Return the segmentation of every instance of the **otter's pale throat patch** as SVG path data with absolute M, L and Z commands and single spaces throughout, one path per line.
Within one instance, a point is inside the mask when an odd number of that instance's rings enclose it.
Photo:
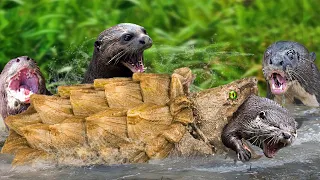
M 308 93 L 301 85 L 297 80 L 293 80 L 295 81 L 288 82 L 288 88 L 284 96 L 280 95 L 275 95 L 275 99 L 273 99 L 277 102 L 281 102 L 285 100 L 286 103 L 292 103 L 294 102 L 294 98 L 299 99 L 304 105 L 314 107 L 318 107 L 319 105 L 319 104 L 315 95 L 313 94 Z

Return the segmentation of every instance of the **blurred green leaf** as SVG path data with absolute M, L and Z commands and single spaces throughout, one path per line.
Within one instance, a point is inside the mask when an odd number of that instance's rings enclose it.
M 140 4 L 138 0 L 120 0 L 119 8 L 122 9 L 124 9 L 132 7 L 137 5 L 141 5 Z
M 23 35 L 23 37 L 28 38 L 37 36 L 46 35 L 50 33 L 52 33 L 56 34 L 60 32 L 58 30 L 50 29 L 45 29 L 38 31 L 34 32 L 30 31 L 29 32 L 25 32 Z

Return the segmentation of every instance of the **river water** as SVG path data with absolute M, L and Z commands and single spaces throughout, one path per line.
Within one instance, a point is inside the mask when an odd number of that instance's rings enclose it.
M 28 179 L 32 180 L 39 179 L 96 179 L 132 179 L 153 180 L 160 179 L 164 180 L 177 179 L 195 180 L 218 179 L 288 179 L 292 180 L 299 179 L 320 179 L 320 108 L 313 108 L 296 106 L 294 107 L 289 107 L 290 111 L 294 114 L 299 125 L 298 133 L 298 137 L 292 145 L 279 151 L 275 158 L 269 159 L 265 157 L 245 163 L 233 161 L 233 156 L 218 155 L 205 158 L 201 157 L 189 158 L 172 158 L 159 161 L 152 161 L 146 164 L 122 165 L 85 167 L 50 167 L 46 166 L 34 167 L 26 167 L 12 168 L 10 164 L 13 157 L 8 155 L 0 154 L 0 180 L 15 179 Z M 258 153 L 262 153 L 260 149 Z

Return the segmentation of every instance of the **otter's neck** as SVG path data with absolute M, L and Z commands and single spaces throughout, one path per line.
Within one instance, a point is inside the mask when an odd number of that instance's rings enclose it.
M 296 79 L 295 82 L 294 80 L 284 96 L 280 95 L 276 95 L 274 100 L 280 104 L 286 103 L 284 104 L 291 104 L 295 103 L 294 97 L 295 98 L 302 102 L 304 105 L 314 107 L 319 107 L 319 102 L 318 102 L 316 94 L 313 94 L 306 91 L 306 87 L 305 89 Z M 286 99 L 283 99 L 284 98 Z
M 90 63 L 87 71 L 84 77 L 84 79 L 82 83 L 93 83 L 94 79 L 103 78 L 123 77 L 131 77 L 133 73 L 132 72 L 132 71 L 123 65 L 119 61 L 116 65 L 112 61 L 109 65 L 108 62 L 111 58 L 101 58 L 100 56 L 94 55 L 97 53 L 94 53 L 93 58 Z

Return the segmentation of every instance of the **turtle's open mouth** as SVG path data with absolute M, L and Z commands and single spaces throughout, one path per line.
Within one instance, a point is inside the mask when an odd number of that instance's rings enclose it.
M 33 70 L 26 68 L 24 68 L 16 73 L 9 81 L 9 93 L 15 98 L 25 103 L 29 103 L 31 95 L 38 92 L 39 86 L 39 79 L 36 72 Z
M 285 93 L 287 89 L 287 80 L 283 74 L 277 73 L 272 73 L 270 77 L 269 83 L 271 91 L 273 94 L 280 95 Z
M 272 137 L 264 141 L 262 146 L 263 146 L 262 148 L 264 153 L 266 157 L 271 158 L 273 158 L 278 151 L 279 150 L 284 147 L 285 147 L 290 144 L 289 143 L 285 144 L 285 143 L 278 141 L 280 142 L 274 143 L 272 141 Z
M 145 69 L 144 64 L 143 53 L 138 53 L 137 55 L 131 56 L 129 57 L 131 58 L 127 58 L 126 61 L 121 61 L 121 63 L 132 71 L 133 73 L 138 72 L 144 72 L 146 68 Z

